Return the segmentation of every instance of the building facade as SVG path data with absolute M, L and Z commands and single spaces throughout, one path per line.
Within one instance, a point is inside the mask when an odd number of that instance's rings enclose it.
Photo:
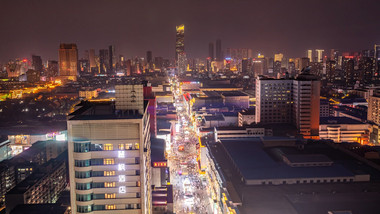
M 60 76 L 68 78 L 76 79 L 78 71 L 78 52 L 77 45 L 75 44 L 60 44 L 59 55 L 59 70 Z
M 112 103 L 90 103 L 73 113 L 68 121 L 69 145 L 69 165 L 71 189 L 71 205 L 73 214 L 79 213 L 136 214 L 148 214 L 152 213 L 151 189 L 151 169 L 150 150 L 149 117 L 146 104 L 142 115 L 138 110 L 126 109 L 120 106 L 115 110 Z

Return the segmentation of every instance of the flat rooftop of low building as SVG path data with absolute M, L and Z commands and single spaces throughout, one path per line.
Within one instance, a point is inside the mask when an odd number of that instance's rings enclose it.
M 117 110 L 115 107 L 115 102 L 111 101 L 99 102 L 90 102 L 84 101 L 79 104 L 80 108 L 73 112 L 74 113 L 69 114 L 70 120 L 96 120 L 119 119 L 142 119 L 143 115 L 134 110 Z M 144 108 L 145 110 L 148 104 L 148 101 L 144 101 Z
M 204 118 L 206 122 L 209 121 L 224 121 L 224 117 L 221 115 L 215 115 L 211 116 L 204 116 Z
M 331 124 L 331 125 L 335 124 L 339 125 L 340 124 L 365 124 L 357 120 L 351 119 L 353 118 L 343 117 L 321 117 L 320 120 L 320 124 L 322 125 Z
M 336 177 L 353 176 L 354 174 L 339 164 L 334 164 L 328 167 L 319 166 L 307 167 L 291 167 L 283 162 L 277 162 L 264 150 L 262 140 L 259 138 L 250 138 L 246 139 L 223 139 L 220 141 L 246 180 L 267 179 L 286 179 L 297 178 Z
M 236 96 L 250 96 L 240 91 L 221 91 L 223 92 L 218 92 L 223 96 L 227 97 Z
M 157 138 L 151 138 L 151 158 L 152 162 L 155 161 L 160 161 L 165 160 L 165 140 Z

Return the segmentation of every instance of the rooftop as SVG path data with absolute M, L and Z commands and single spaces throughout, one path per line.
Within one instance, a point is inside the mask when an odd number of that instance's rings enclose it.
M 264 150 L 262 140 L 259 138 L 250 138 L 248 139 L 222 139 L 221 142 L 225 149 L 225 150 L 239 169 L 242 175 L 246 180 L 255 179 L 278 179 L 301 178 L 329 177 L 348 176 L 352 176 L 354 174 L 339 164 L 334 164 L 330 167 L 317 166 L 311 167 L 294 168 L 289 166 L 282 162 L 276 161 Z
M 111 101 L 99 102 L 93 102 L 83 101 L 76 106 L 81 107 L 69 115 L 69 120 L 96 120 L 119 119 L 140 119 L 144 116 L 136 111 L 138 110 L 116 110 L 115 106 L 115 102 Z M 144 108 L 145 110 L 148 104 L 148 101 L 144 101 Z

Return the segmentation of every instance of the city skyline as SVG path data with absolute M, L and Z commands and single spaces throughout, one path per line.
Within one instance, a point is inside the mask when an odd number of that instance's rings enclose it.
M 150 7 L 145 7 L 142 3 L 115 1 L 111 4 L 105 1 L 92 1 L 91 5 L 86 1 L 76 2 L 76 7 L 70 7 L 70 1 L 61 2 L 35 1 L 5 1 L 2 8 L 0 23 L 4 33 L 0 35 L 0 39 L 7 42 L 3 44 L 3 49 L 0 53 L 0 61 L 4 62 L 14 58 L 30 57 L 32 54 L 42 56 L 43 60 L 59 58 L 56 48 L 60 43 L 77 43 L 79 51 L 79 56 L 83 56 L 85 50 L 94 49 L 98 50 L 111 45 L 115 45 L 116 53 L 122 54 L 127 57 L 144 56 L 147 50 L 153 51 L 153 55 L 169 58 L 174 58 L 173 50 L 176 46 L 172 42 L 175 37 L 175 25 L 185 24 L 186 28 L 186 53 L 189 58 L 206 58 L 208 54 L 208 43 L 220 38 L 224 48 L 251 48 L 255 54 L 273 55 L 275 53 L 282 53 L 291 57 L 303 57 L 307 49 L 328 49 L 332 48 L 343 51 L 358 51 L 364 49 L 372 49 L 374 44 L 380 44 L 379 30 L 372 22 L 378 18 L 376 11 L 380 3 L 372 2 L 367 4 L 353 1 L 340 1 L 328 2 L 315 1 L 306 3 L 301 1 L 283 2 L 268 1 L 264 2 L 255 2 L 241 1 L 232 3 L 225 1 L 203 3 L 199 2 L 186 2 L 181 4 L 171 1 L 159 2 L 150 2 Z M 261 8 L 271 8 L 270 14 L 267 12 Z M 126 13 L 126 8 L 134 8 Z M 233 15 L 234 11 L 239 11 L 237 15 Z M 211 17 L 210 13 L 218 12 Z M 359 18 L 352 18 L 352 14 Z M 126 27 L 113 27 L 120 25 Z

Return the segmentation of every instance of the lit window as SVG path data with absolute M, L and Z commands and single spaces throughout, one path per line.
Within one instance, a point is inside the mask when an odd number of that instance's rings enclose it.
M 116 186 L 116 183 L 114 182 L 105 182 L 104 186 L 107 188 L 114 187 Z
M 124 150 L 124 144 L 119 144 L 118 147 L 119 150 Z
M 125 149 L 127 150 L 131 150 L 132 148 L 132 143 L 128 143 L 126 144 L 125 145 Z
M 105 194 L 105 198 L 107 199 L 111 199 L 116 198 L 116 194 L 114 193 L 110 193 L 112 194 Z
M 116 209 L 116 205 L 107 205 L 105 206 L 106 210 L 112 210 Z
M 113 150 L 113 144 L 104 144 L 104 150 Z
M 135 149 L 139 149 L 139 143 L 135 143 Z
M 114 163 L 114 159 L 112 158 L 107 158 L 103 160 L 105 166 L 106 165 L 113 165 Z
M 115 175 L 115 171 L 104 171 L 104 176 L 114 176 Z

